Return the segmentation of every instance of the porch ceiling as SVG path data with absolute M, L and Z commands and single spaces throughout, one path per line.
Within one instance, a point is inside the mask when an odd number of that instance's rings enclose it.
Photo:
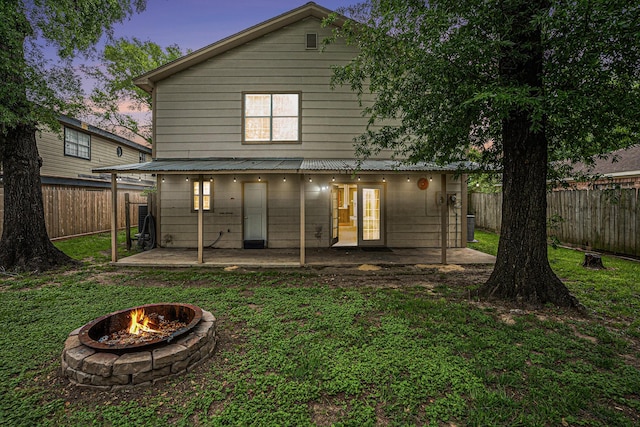
M 157 159 L 150 162 L 103 167 L 94 169 L 93 172 L 124 173 L 185 173 L 240 172 L 273 171 L 295 173 L 304 173 L 312 171 L 342 172 L 355 171 L 407 171 L 456 172 L 456 171 L 473 169 L 473 164 L 466 162 L 453 163 L 441 166 L 431 162 L 422 162 L 415 164 L 405 164 L 395 160 L 387 160 L 369 159 L 360 161 L 355 159 L 314 159 L 292 158 L 208 158 L 204 159 Z

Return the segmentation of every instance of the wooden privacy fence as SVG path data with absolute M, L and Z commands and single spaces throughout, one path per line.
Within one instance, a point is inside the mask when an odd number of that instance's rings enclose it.
M 557 237 L 561 242 L 591 250 L 598 250 L 640 257 L 640 208 L 639 195 L 637 189 L 618 189 L 611 190 L 555 191 L 547 195 L 547 218 L 556 225 L 548 229 L 548 233 Z M 502 193 L 487 194 L 479 193 L 471 193 L 469 202 L 470 212 L 475 214 L 475 223 L 477 227 L 499 231 L 501 222 L 502 202 Z
M 83 187 L 70 187 L 43 185 L 42 188 L 45 218 L 48 234 L 51 239 L 70 236 L 111 231 L 111 190 L 107 189 Z M 125 193 L 129 193 L 130 202 L 146 203 L 146 197 L 142 195 L 140 191 L 132 190 L 118 190 L 118 228 L 125 228 Z M 131 205 L 130 212 L 131 224 L 138 224 L 138 205 Z M 4 194 L 2 186 L 0 186 L 0 213 L 3 213 Z M 2 229 L 2 223 L 0 214 L 0 234 Z

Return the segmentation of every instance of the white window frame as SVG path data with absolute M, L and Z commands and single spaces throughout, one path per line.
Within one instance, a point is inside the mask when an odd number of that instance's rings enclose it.
M 204 179 L 203 181 L 203 193 L 202 197 L 198 194 L 199 190 L 200 180 L 193 180 L 191 188 L 192 211 L 196 213 L 199 209 L 201 199 L 206 206 L 208 199 L 208 207 L 203 208 L 203 212 L 208 212 L 212 211 L 213 203 L 213 181 Z
M 247 144 L 299 144 L 301 141 L 301 92 L 243 92 L 242 97 L 242 143 Z M 274 139 L 273 135 L 274 133 L 273 97 L 278 95 L 296 95 L 298 99 L 298 108 L 295 116 L 275 116 L 275 118 L 297 118 L 297 135 L 296 139 L 286 140 Z M 247 97 L 253 95 L 270 95 L 270 114 L 263 116 L 247 116 L 247 105 L 246 101 Z M 251 118 L 258 118 L 269 119 L 269 139 L 247 139 L 246 121 Z
M 65 127 L 64 130 L 64 156 L 74 157 L 82 159 L 91 160 L 91 135 L 71 128 Z M 86 155 L 84 155 L 80 152 L 86 150 Z

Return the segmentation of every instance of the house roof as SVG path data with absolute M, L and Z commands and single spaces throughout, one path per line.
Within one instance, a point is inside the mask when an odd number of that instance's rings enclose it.
M 597 159 L 593 167 L 589 167 L 583 164 L 574 165 L 574 169 L 579 172 L 594 174 L 613 176 L 619 176 L 640 175 L 640 145 L 635 145 L 625 149 L 617 150 L 611 153 L 607 159 Z M 615 157 L 616 161 L 613 160 Z
M 302 6 L 263 22 L 193 52 L 146 73 L 134 79 L 134 84 L 150 93 L 154 87 L 155 83 L 183 70 L 221 54 L 229 50 L 249 42 L 281 28 L 309 17 L 323 19 L 334 12 L 313 2 L 309 2 Z M 346 18 L 341 17 L 335 21 L 333 25 L 341 25 Z
M 356 171 L 369 172 L 398 171 L 402 172 L 419 171 L 446 172 L 452 173 L 461 170 L 471 170 L 474 166 L 470 163 L 452 163 L 448 165 L 440 166 L 433 163 L 422 162 L 415 164 L 404 164 L 399 161 L 370 159 L 361 161 L 350 159 L 314 159 L 292 158 L 210 158 L 206 159 L 160 159 L 149 162 L 96 168 L 92 172 L 123 173 L 160 173 L 175 174 L 179 173 L 244 172 L 271 172 L 275 171 L 292 173 L 323 172 L 341 172 L 345 173 Z
M 148 154 L 152 154 L 152 149 L 148 147 L 127 139 L 89 124 L 83 122 L 77 119 L 62 115 L 57 118 L 64 125 L 72 126 L 79 129 L 83 129 L 94 134 L 110 140 L 119 144 L 121 144 Z

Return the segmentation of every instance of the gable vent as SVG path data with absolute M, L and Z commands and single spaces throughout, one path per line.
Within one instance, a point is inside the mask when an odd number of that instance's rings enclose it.
M 306 49 L 317 49 L 318 47 L 317 33 L 307 33 L 306 36 Z

